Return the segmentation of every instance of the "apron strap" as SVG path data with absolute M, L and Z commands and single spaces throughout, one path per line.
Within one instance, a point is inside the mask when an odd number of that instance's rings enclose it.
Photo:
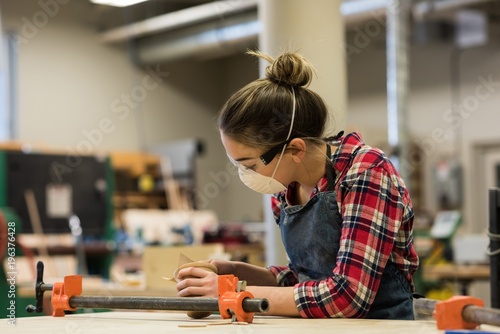
M 335 185 L 335 177 L 332 166 L 331 157 L 331 148 L 329 144 L 327 142 L 326 147 L 327 145 L 326 156 L 327 154 L 326 167 L 327 187 L 328 192 L 329 191 L 334 191 Z

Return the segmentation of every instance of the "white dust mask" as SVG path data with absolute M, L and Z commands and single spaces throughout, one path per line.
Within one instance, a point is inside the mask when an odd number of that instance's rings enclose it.
M 272 177 L 265 176 L 250 169 L 240 166 L 238 169 L 239 176 L 241 181 L 249 188 L 257 192 L 264 194 L 272 194 L 280 192 L 286 190 L 286 186 L 281 183 Z
M 272 194 L 284 191 L 287 187 L 275 179 L 274 180 L 274 176 L 279 166 L 285 150 L 287 146 L 292 132 L 294 121 L 296 105 L 294 89 L 292 88 L 293 99 L 292 104 L 292 116 L 290 128 L 285 142 L 283 145 L 279 159 L 275 168 L 271 176 L 266 176 L 259 173 L 251 169 L 246 168 L 240 165 L 238 167 L 238 173 L 241 181 L 249 188 L 257 192 L 264 194 Z

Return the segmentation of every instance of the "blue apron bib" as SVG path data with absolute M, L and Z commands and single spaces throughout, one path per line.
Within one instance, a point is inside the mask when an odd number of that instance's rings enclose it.
M 327 160 L 326 171 L 328 186 L 327 191 L 317 193 L 304 205 L 288 206 L 281 210 L 279 225 L 284 246 L 290 261 L 291 268 L 297 273 L 300 282 L 311 280 L 319 281 L 330 277 L 336 265 L 336 259 L 339 249 L 342 224 L 342 218 L 337 203 L 335 188 L 335 182 L 331 162 Z M 412 294 L 409 282 L 405 279 L 402 272 L 389 260 L 383 273 L 378 291 L 372 305 L 365 318 L 380 319 L 397 319 L 414 320 Z M 327 156 L 330 157 L 330 148 L 327 144 Z

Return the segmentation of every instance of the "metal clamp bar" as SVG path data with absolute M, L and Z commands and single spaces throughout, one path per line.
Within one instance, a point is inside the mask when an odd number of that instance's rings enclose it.
M 70 298 L 69 303 L 72 308 L 98 308 L 121 309 L 163 310 L 192 311 L 204 311 L 215 312 L 219 311 L 219 304 L 217 298 L 212 298 L 194 297 L 190 298 L 170 297 L 151 297 L 129 296 L 74 296 Z M 268 301 L 264 299 L 247 298 L 242 302 L 244 312 L 266 312 L 269 306 Z

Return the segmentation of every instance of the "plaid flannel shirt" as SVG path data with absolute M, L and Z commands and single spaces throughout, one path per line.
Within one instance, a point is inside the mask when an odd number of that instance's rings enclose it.
M 418 267 L 418 258 L 413 245 L 413 212 L 411 200 L 405 186 L 396 169 L 382 152 L 363 143 L 359 133 L 351 133 L 342 138 L 338 148 L 332 156 L 333 167 L 336 174 L 335 188 L 338 205 L 343 220 L 340 245 L 335 267 L 330 278 L 320 281 L 298 282 L 297 275 L 290 267 L 278 266 L 268 267 L 275 274 L 279 286 L 294 286 L 294 298 L 301 316 L 308 318 L 335 317 L 352 317 L 363 318 L 368 312 L 377 292 L 384 269 L 388 260 L 392 261 L 403 273 L 414 292 L 413 275 Z M 272 207 L 276 221 L 279 222 L 281 208 L 287 205 L 287 191 L 272 196 Z M 323 176 L 311 196 L 318 192 L 327 191 L 327 179 Z

